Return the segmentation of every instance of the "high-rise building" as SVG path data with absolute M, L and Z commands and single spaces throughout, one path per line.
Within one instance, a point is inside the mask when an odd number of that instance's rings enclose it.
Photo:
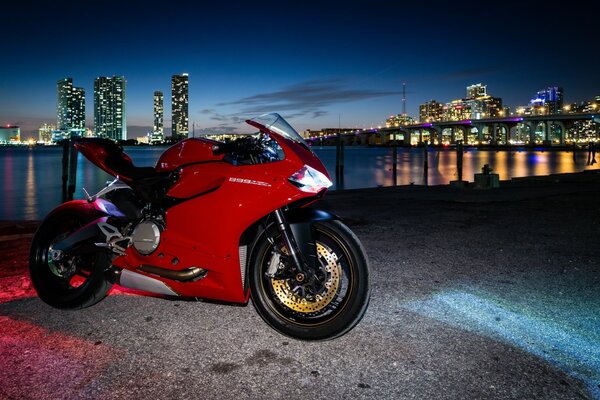
M 467 99 L 475 99 L 480 97 L 487 96 L 487 85 L 483 85 L 480 83 L 476 84 L 474 84 L 469 86 L 468 85 L 466 89 L 467 91 Z
M 125 140 L 127 136 L 125 90 L 126 82 L 124 77 L 116 76 L 111 77 L 99 77 L 94 80 L 94 131 L 97 136 L 106 137 L 116 140 Z
M 155 91 L 154 94 L 153 105 L 154 123 L 153 128 L 153 132 L 162 135 L 164 134 L 164 97 L 162 91 Z
M 172 87 L 171 85 L 172 93 L 171 97 L 172 107 L 172 137 L 180 139 L 187 138 L 189 132 L 188 123 L 188 90 L 189 82 L 187 72 L 180 75 L 173 75 L 172 78 Z
M 420 122 L 430 122 L 439 121 L 442 119 L 443 109 L 443 105 L 435 100 L 430 101 L 425 103 L 419 106 L 419 118 Z
M 563 108 L 564 94 L 563 89 L 559 87 L 548 87 L 548 88 L 537 92 L 536 96 L 530 100 L 530 106 L 534 109 L 544 109 L 546 114 L 557 114 L 563 112 Z
M 396 116 L 392 115 L 388 118 L 386 120 L 386 127 L 397 127 L 402 126 L 411 125 L 415 123 L 414 118 L 411 117 L 405 114 L 397 114 Z
M 73 128 L 80 130 L 85 130 L 85 89 L 81 88 L 74 87 L 72 94 L 72 120 Z
M 148 134 L 149 142 L 151 144 L 159 143 L 164 141 L 164 97 L 162 91 L 155 91 L 153 99 L 153 110 L 154 120 L 153 131 Z M 140 141 L 138 137 L 138 142 Z
M 85 90 L 82 88 L 73 87 L 72 78 L 65 78 L 57 81 L 57 128 L 64 131 L 81 130 L 85 130 Z
M 55 126 L 51 124 L 44 123 L 44 124 L 40 126 L 38 130 L 39 136 L 38 140 L 41 142 L 46 143 L 50 143 L 52 139 L 52 131 L 56 130 Z

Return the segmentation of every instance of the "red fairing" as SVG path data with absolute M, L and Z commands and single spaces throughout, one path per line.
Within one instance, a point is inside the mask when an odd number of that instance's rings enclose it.
M 328 177 L 327 171 L 321 162 L 294 131 L 294 135 L 287 135 L 273 126 L 250 121 L 251 125 L 255 126 L 278 142 L 285 156 L 282 160 L 256 164 L 242 165 L 224 161 L 222 155 L 213 155 L 213 146 L 221 142 L 193 138 L 184 140 L 167 149 L 158 160 L 155 168 L 136 168 L 119 146 L 105 139 L 85 140 L 77 142 L 76 146 L 90 161 L 112 175 L 117 175 L 128 184 L 135 184 L 140 176 L 152 178 L 153 174 L 176 172 L 176 181 L 169 186 L 166 194 L 172 204 L 164 212 L 164 229 L 161 233 L 158 248 L 148 255 L 143 255 L 129 245 L 124 255 L 113 260 L 113 265 L 161 280 L 178 295 L 244 303 L 248 301 L 249 293 L 242 279 L 246 266 L 240 264 L 240 240 L 244 232 L 255 223 L 276 210 L 303 199 L 315 198 L 324 192 L 305 192 L 287 180 L 307 164 Z M 190 268 L 199 268 L 209 271 L 203 279 L 181 282 L 139 271 L 140 266 L 152 266 L 181 272 Z M 93 207 L 103 206 L 99 205 L 87 206 L 91 213 Z
M 157 172 L 171 171 L 182 165 L 202 161 L 214 161 L 222 159 L 223 155 L 215 156 L 212 152 L 212 147 L 220 142 L 205 139 L 189 138 L 191 139 L 186 139 L 172 146 L 163 153 L 156 164 L 156 168 Z
M 123 175 L 118 171 L 114 168 L 118 165 L 123 164 L 133 166 L 131 158 L 125 153 L 118 148 L 116 144 L 108 140 L 77 140 L 74 144 L 78 151 L 82 153 L 88 160 L 112 176 Z M 114 165 L 109 165 L 109 159 L 117 159 L 119 162 Z M 130 178 L 126 176 L 122 176 L 126 181 Z
M 155 276 L 153 278 L 161 280 L 180 295 L 243 303 L 247 302 L 249 293 L 244 289 L 239 254 L 239 241 L 244 231 L 254 223 L 274 210 L 301 199 L 316 196 L 303 192 L 286 180 L 308 161 L 316 168 L 315 158 L 298 156 L 307 152 L 293 147 L 300 145 L 282 138 L 279 142 L 287 157 L 280 161 L 264 164 L 236 166 L 211 158 L 214 162 L 196 163 L 203 160 L 182 157 L 182 165 L 192 164 L 181 168 L 179 181 L 167 192 L 170 197 L 181 199 L 189 199 L 167 210 L 165 228 L 159 246 L 151 256 L 142 256 L 130 247 L 125 256 L 117 258 L 113 263 L 119 267 L 135 270 L 142 265 L 151 265 L 176 271 L 198 266 L 209 271 L 206 278 L 193 282 L 179 282 Z M 177 158 L 172 154 L 167 159 L 172 160 Z

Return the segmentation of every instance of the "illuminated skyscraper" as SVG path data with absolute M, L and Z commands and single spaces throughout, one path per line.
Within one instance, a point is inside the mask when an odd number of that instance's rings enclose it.
M 467 99 L 475 99 L 480 97 L 487 96 L 487 86 L 480 83 L 479 84 L 475 84 L 471 85 L 466 88 L 467 92 Z
M 99 77 L 94 80 L 94 131 L 97 136 L 106 137 L 116 140 L 125 140 L 127 136 L 126 120 L 125 93 L 125 88 L 126 82 L 124 77 L 112 76 L 114 77 Z
M 433 122 L 442 120 L 443 109 L 444 105 L 440 103 L 435 100 L 430 101 L 423 104 L 419 106 L 419 118 L 421 122 Z
M 187 138 L 189 132 L 188 125 L 188 73 L 184 73 L 180 75 L 172 75 L 172 93 L 171 97 L 172 105 L 172 137 L 180 139 Z
M 531 99 L 530 104 L 532 108 L 540 108 L 545 109 L 543 113 L 550 114 L 557 114 L 563 112 L 564 90 L 560 87 L 548 87 L 548 88 L 537 92 L 537 96 Z
M 162 142 L 164 139 L 164 97 L 162 91 L 154 91 L 153 109 L 154 121 L 153 129 L 150 139 L 151 143 L 158 142 Z
M 164 97 L 162 91 L 155 91 L 154 94 L 154 103 L 153 101 L 154 106 L 153 111 L 154 109 L 154 122 L 153 131 L 162 135 L 164 132 L 163 124 L 164 118 Z
M 39 135 L 39 142 L 50 143 L 52 139 L 52 133 L 56 128 L 54 125 L 45 123 L 44 124 L 40 126 L 38 131 Z
M 71 78 L 65 78 L 57 81 L 57 128 L 64 131 L 81 130 L 85 130 L 85 90 L 82 88 L 73 87 L 73 83 Z

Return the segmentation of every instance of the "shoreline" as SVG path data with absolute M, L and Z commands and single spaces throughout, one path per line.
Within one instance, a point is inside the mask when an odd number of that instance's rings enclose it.
M 595 191 L 600 190 L 600 169 L 571 173 L 565 173 L 540 176 L 520 177 L 499 181 L 499 188 L 476 188 L 474 182 L 468 182 L 462 187 L 455 187 L 450 184 L 432 185 L 427 186 L 418 184 L 335 190 L 328 191 L 323 198 L 316 203 L 317 208 L 321 205 L 335 202 L 339 199 L 367 196 L 373 199 L 383 199 L 387 197 L 399 199 L 407 199 L 440 200 L 452 202 L 486 202 L 513 201 L 550 196 L 558 194 Z M 41 220 L 0 220 L 0 240 L 9 236 L 15 236 L 32 234 Z
M 463 144 L 463 151 L 474 149 L 478 150 L 501 151 L 560 151 L 571 152 L 575 150 L 579 152 L 588 152 L 588 143 L 574 144 L 554 145 L 546 146 L 542 144 L 496 145 L 486 144 L 476 145 L 478 144 Z M 373 145 L 369 144 L 362 145 L 345 145 L 344 148 L 391 148 L 396 147 L 400 149 L 422 149 L 424 144 L 413 145 L 407 146 L 400 144 L 396 146 L 390 143 L 386 144 L 377 144 Z M 33 144 L 23 143 L 21 144 L 0 144 L 0 149 L 9 148 L 62 148 L 62 144 Z M 152 145 L 142 143 L 140 144 L 122 143 L 122 147 L 135 148 L 167 148 L 173 146 L 173 143 L 156 144 Z M 455 151 L 457 146 L 456 144 L 445 145 L 429 144 L 428 149 L 451 150 Z M 310 147 L 321 148 L 336 148 L 336 145 L 321 145 L 311 144 Z

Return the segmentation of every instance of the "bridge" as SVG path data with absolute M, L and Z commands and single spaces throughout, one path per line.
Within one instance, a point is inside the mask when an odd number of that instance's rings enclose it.
M 600 114 L 583 113 L 569 114 L 539 115 L 533 116 L 516 116 L 482 119 L 473 119 L 458 121 L 440 121 L 392 127 L 366 129 L 349 132 L 339 135 L 345 145 L 363 145 L 388 144 L 392 142 L 401 143 L 405 145 L 417 145 L 426 141 L 430 144 L 444 145 L 449 144 L 454 144 L 461 140 L 463 144 L 476 145 L 482 144 L 497 145 L 518 144 L 551 146 L 577 142 L 577 137 L 567 137 L 567 133 L 581 123 L 588 121 L 595 124 L 600 124 Z M 314 144 L 331 145 L 337 141 L 337 134 L 321 138 L 309 138 Z M 596 130 L 594 140 L 600 139 Z M 586 135 L 585 143 L 590 139 Z

